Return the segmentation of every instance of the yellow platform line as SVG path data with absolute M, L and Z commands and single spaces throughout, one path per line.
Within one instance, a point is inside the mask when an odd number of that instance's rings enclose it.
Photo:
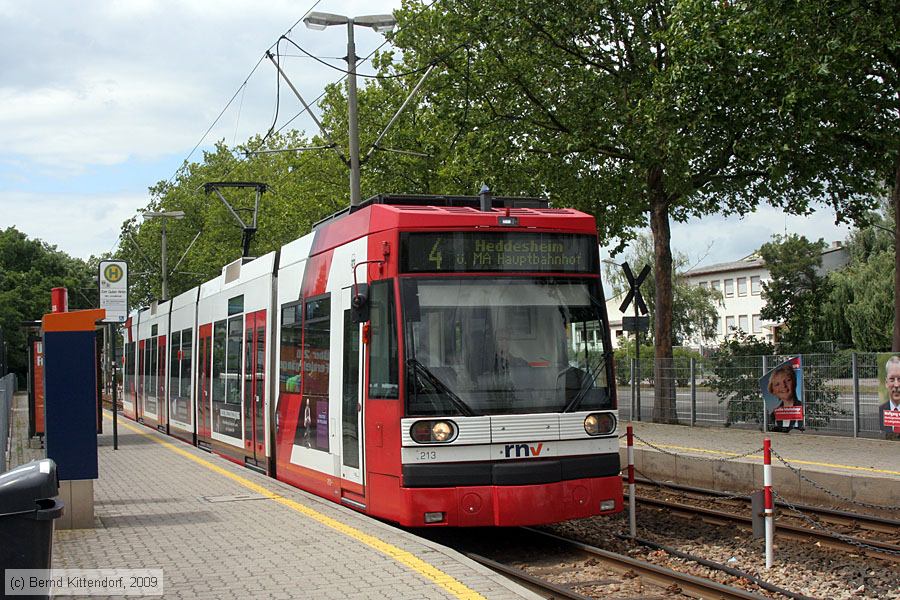
M 483 596 L 444 572 L 409 552 L 404 550 L 283 496 L 193 454 L 175 444 L 144 431 L 138 426 L 120 420 L 120 426 L 148 438 L 170 450 L 218 474 L 226 477 L 252 491 L 277 502 L 338 532 L 356 540 L 388 556 L 429 580 L 461 600 L 486 600 Z M 111 416 L 104 411 L 104 416 L 111 420 Z
M 850 465 L 828 463 L 798 459 L 784 459 L 791 464 L 801 464 L 815 466 L 870 472 L 882 474 L 896 475 L 900 476 L 900 471 L 897 471 Z M 728 456 L 740 456 L 740 454 L 732 452 L 663 444 L 654 444 L 655 446 L 665 449 L 672 449 L 700 453 Z M 759 454 L 755 454 L 745 457 L 761 460 L 763 460 L 763 456 Z M 647 447 L 652 449 L 650 446 L 639 441 L 634 445 Z

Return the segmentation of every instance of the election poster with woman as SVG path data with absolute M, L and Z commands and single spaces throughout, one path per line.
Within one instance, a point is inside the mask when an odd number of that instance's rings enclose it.
M 760 379 L 760 388 L 764 401 L 764 409 L 767 414 L 767 422 L 769 430 L 788 432 L 794 429 L 803 430 L 805 426 L 805 419 L 803 399 L 803 379 L 802 358 L 798 356 L 791 358 L 772 369 Z

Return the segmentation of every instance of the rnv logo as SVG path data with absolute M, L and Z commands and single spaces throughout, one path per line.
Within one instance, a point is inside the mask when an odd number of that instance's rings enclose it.
M 536 446 L 530 446 L 527 444 L 511 444 L 505 445 L 505 457 L 510 458 L 514 456 L 518 458 L 525 457 L 535 457 L 540 455 L 543 449 L 543 443 L 540 443 Z

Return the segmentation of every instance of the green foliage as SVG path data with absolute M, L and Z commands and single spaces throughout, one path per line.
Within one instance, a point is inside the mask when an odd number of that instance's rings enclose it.
M 762 294 L 765 304 L 761 311 L 761 318 L 785 324 L 786 329 L 782 337 L 782 352 L 800 352 L 814 347 L 814 343 L 822 339 L 821 308 L 830 291 L 827 279 L 819 273 L 822 263 L 821 252 L 828 247 L 824 240 L 812 243 L 803 236 L 793 234 L 784 236 L 774 235 L 772 241 L 761 246 L 759 253 L 769 270 L 771 279 L 763 284 Z
M 696 341 L 704 342 L 716 337 L 717 306 L 722 300 L 721 291 L 690 285 L 685 275 L 689 268 L 689 259 L 685 254 L 676 252 L 673 256 L 673 268 L 672 283 L 673 293 L 672 330 L 674 344 L 680 345 Z M 645 264 L 653 264 L 653 239 L 647 234 L 636 237 L 630 244 L 630 250 L 623 256 L 623 261 L 629 264 L 636 275 Z M 657 317 L 656 302 L 656 279 L 649 275 L 640 289 L 647 305 L 650 319 L 650 338 L 652 339 Z M 628 291 L 628 284 L 622 269 L 606 263 L 605 270 L 606 279 L 612 287 L 614 296 L 622 296 Z
M 202 162 L 186 164 L 172 183 L 162 181 L 150 189 L 151 200 L 145 210 L 165 211 L 180 210 L 186 213 L 185 219 L 167 221 L 167 247 L 169 270 L 173 269 L 184 254 L 184 260 L 169 277 L 169 296 L 174 296 L 218 275 L 224 265 L 240 258 L 242 232 L 240 226 L 216 194 L 205 195 L 202 184 L 215 181 L 260 181 L 271 187 L 261 198 L 258 217 L 258 230 L 251 245 L 251 255 L 260 256 L 308 233 L 315 222 L 347 205 L 348 187 L 345 169 L 334 156 L 321 152 L 248 154 L 241 160 L 221 142 L 214 151 L 204 153 Z M 144 305 L 160 295 L 161 222 L 158 218 L 141 222 L 135 217 L 123 224 L 118 257 L 128 260 L 133 272 L 145 274 L 131 277 L 130 301 L 134 307 Z M 258 137 L 235 150 L 241 155 L 255 150 L 316 145 L 316 142 L 292 132 L 271 137 L 264 143 Z M 251 222 L 255 195 L 252 190 L 223 188 L 221 192 L 245 222 Z M 185 254 L 197 233 L 201 235 Z
M 737 423 L 763 423 L 764 400 L 760 391 L 759 380 L 768 371 L 788 358 L 783 355 L 775 356 L 772 344 L 738 330 L 734 335 L 727 337 L 706 363 L 712 370 L 713 377 L 709 378 L 709 384 L 716 393 L 719 403 L 727 403 L 726 426 Z M 841 376 L 831 361 L 823 366 L 803 362 L 803 381 L 804 389 L 803 400 L 807 427 L 812 429 L 825 427 L 833 417 L 841 413 L 838 388 L 827 384 L 827 380 L 832 377 Z M 849 369 L 850 354 L 837 359 L 828 356 L 829 361 L 835 360 L 840 365 L 842 359 L 849 362 L 845 368 Z
M 845 346 L 851 346 L 865 352 L 878 352 L 890 349 L 894 323 L 894 286 L 895 254 L 890 229 L 893 220 L 889 210 L 885 209 L 881 214 L 871 214 L 869 221 L 871 225 L 855 230 L 848 240 L 846 247 L 850 254 L 850 263 L 842 269 L 828 273 L 830 292 L 821 309 L 821 319 L 825 336 Z
M 719 403 L 727 403 L 726 426 L 741 422 L 762 423 L 763 401 L 759 388 L 759 379 L 763 374 L 763 364 L 762 357 L 772 355 L 775 351 L 773 345 L 739 330 L 725 339 L 711 357 L 713 377 L 708 381 L 716 393 Z
M 54 287 L 67 287 L 69 292 L 69 306 L 71 310 L 95 307 L 97 303 L 97 289 L 92 277 L 96 271 L 96 264 L 91 266 L 58 250 L 53 246 L 36 239 L 31 239 L 13 227 L 0 231 L 0 325 L 8 345 L 8 361 L 10 371 L 18 373 L 21 377 L 27 370 L 26 336 L 22 322 L 39 320 L 50 311 L 50 290 Z
M 832 368 L 820 368 L 816 366 L 803 364 L 804 380 L 804 397 L 806 424 L 807 429 L 814 429 L 826 427 L 832 418 L 842 413 L 839 401 L 839 389 L 826 383 L 828 378 L 835 376 Z
M 700 353 L 690 348 L 684 347 L 675 347 L 673 351 L 673 358 L 669 361 L 665 361 L 667 371 L 674 373 L 674 378 L 677 386 L 684 387 L 690 385 L 690 359 L 695 359 L 699 365 L 702 358 Z M 620 346 L 613 351 L 617 367 L 616 374 L 617 383 L 621 385 L 629 385 L 631 376 L 631 361 L 635 356 L 635 338 L 620 338 Z M 654 346 L 642 344 L 640 354 L 641 381 L 653 385 L 655 376 L 655 367 Z
M 623 337 L 619 341 L 619 345 L 614 351 L 614 356 L 617 367 L 616 376 L 618 384 L 625 385 L 630 383 L 631 373 L 631 359 L 637 356 L 635 351 L 636 341 L 634 337 Z M 642 344 L 640 351 L 640 361 L 641 381 L 653 383 L 654 375 L 654 349 L 652 345 L 648 345 Z
M 868 194 L 874 187 L 870 169 L 855 169 L 846 152 L 830 152 L 824 159 L 809 155 L 808 148 L 826 136 L 818 97 L 791 86 L 786 86 L 782 72 L 808 57 L 784 40 L 796 37 L 793 26 L 752 5 L 691 0 L 677 3 L 624 1 L 448 0 L 436 3 L 408 0 L 397 14 L 401 26 L 393 39 L 410 67 L 439 64 L 424 98 L 427 105 L 481 143 L 471 157 L 476 165 L 499 181 L 541 186 L 557 204 L 582 208 L 596 215 L 602 241 L 632 239 L 636 228 L 649 223 L 653 234 L 653 266 L 656 283 L 656 357 L 670 358 L 675 328 L 669 222 L 718 212 L 746 214 L 764 198 L 792 213 L 808 214 L 811 200 L 825 198 L 846 218 L 866 209 Z M 657 388 L 655 410 L 663 419 L 674 416 L 675 395 L 665 380 Z

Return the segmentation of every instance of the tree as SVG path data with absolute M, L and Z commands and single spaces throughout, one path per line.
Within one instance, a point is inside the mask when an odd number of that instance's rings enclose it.
M 83 261 L 73 258 L 40 240 L 31 239 L 13 227 L 0 231 L 0 325 L 9 348 L 8 357 L 9 370 L 23 376 L 27 371 L 26 335 L 22 322 L 39 320 L 50 311 L 50 290 L 54 287 L 68 287 L 70 309 L 91 308 L 97 306 L 97 289 L 92 277 L 96 270 L 96 263 L 92 267 Z
M 759 387 L 759 378 L 764 374 L 762 357 L 774 354 L 773 344 L 739 330 L 726 336 L 712 356 L 710 362 L 714 376 L 710 381 L 711 386 L 715 391 L 720 404 L 727 403 L 727 411 L 726 426 L 740 422 L 760 423 L 762 421 L 763 401 Z
M 818 163 L 833 192 L 849 196 L 862 193 L 888 194 L 893 216 L 893 245 L 900 248 L 900 121 L 897 117 L 900 109 L 900 46 L 897 35 L 900 25 L 900 15 L 895 2 L 880 0 L 866 2 L 839 0 L 785 3 L 778 0 L 763 0 L 744 4 L 747 17 L 744 26 L 747 35 L 755 38 L 777 70 L 785 101 L 783 111 L 807 115 L 808 129 L 797 131 L 797 141 L 791 146 L 799 161 Z M 900 350 L 900 254 L 894 253 L 892 351 Z
M 715 337 L 718 312 L 716 306 L 722 302 L 721 293 L 713 289 L 690 285 L 685 275 L 689 267 L 689 260 L 686 255 L 676 252 L 673 256 L 673 312 L 672 317 L 673 343 L 678 346 L 697 341 L 702 343 Z M 643 265 L 653 263 L 653 240 L 648 234 L 642 234 L 631 242 L 629 251 L 622 258 L 631 265 L 633 271 L 638 272 Z M 650 330 L 654 331 L 658 312 L 656 308 L 656 279 L 648 278 L 642 287 L 642 294 L 646 299 L 651 325 Z M 623 296 L 628 290 L 628 285 L 622 270 L 607 264 L 606 269 L 606 280 L 611 284 L 614 296 Z
M 878 352 L 890 349 L 892 340 L 894 291 L 893 282 L 895 255 L 892 236 L 889 227 L 894 219 L 886 205 L 880 213 L 873 213 L 868 220 L 870 224 L 854 231 L 846 242 L 846 248 L 850 255 L 850 262 L 844 267 L 828 274 L 830 293 L 820 312 L 824 335 L 845 346 L 866 352 Z
M 797 213 L 809 212 L 810 200 L 838 188 L 817 162 L 797 160 L 793 149 L 804 146 L 810 112 L 785 112 L 782 85 L 744 23 L 753 11 L 741 3 L 579 0 L 548 3 L 535 0 L 449 0 L 438 3 L 407 2 L 398 15 L 400 27 L 395 39 L 411 67 L 437 61 L 442 67 L 425 99 L 443 115 L 495 145 L 493 153 L 485 154 L 484 173 L 528 172 L 558 205 L 572 205 L 596 214 L 601 238 L 627 240 L 636 228 L 649 224 L 653 235 L 656 320 L 654 325 L 655 355 L 660 362 L 671 358 L 673 341 L 673 261 L 670 245 L 670 221 L 717 212 L 749 213 L 762 198 Z M 675 389 L 663 372 L 657 379 L 654 420 L 675 420 Z M 855 210 L 850 197 L 837 194 L 829 197 L 848 216 Z
M 826 277 L 821 272 L 821 252 L 828 247 L 824 240 L 811 242 L 803 236 L 792 234 L 787 236 L 775 235 L 773 241 L 760 246 L 759 253 L 770 273 L 770 280 L 763 283 L 762 295 L 765 302 L 760 314 L 761 318 L 785 324 L 781 339 L 782 352 L 800 352 L 812 350 L 821 338 L 822 327 L 820 317 L 820 310 L 830 291 Z
M 171 270 L 183 254 L 185 259 L 169 279 L 170 296 L 174 296 L 219 275 L 223 266 L 241 257 L 241 228 L 217 195 L 204 193 L 203 185 L 208 182 L 228 180 L 259 181 L 271 186 L 261 199 L 258 218 L 258 230 L 251 245 L 251 254 L 260 256 L 308 233 L 314 223 L 347 205 L 347 175 L 337 158 L 325 152 L 254 154 L 255 150 L 310 146 L 317 144 L 296 132 L 287 132 L 264 139 L 257 137 L 231 151 L 224 143 L 217 144 L 215 150 L 205 153 L 201 162 L 186 164 L 173 181 L 161 181 L 149 189 L 151 198 L 144 210 L 180 210 L 185 212 L 185 219 L 169 222 L 167 229 L 167 248 Z M 138 223 L 138 216 L 123 223 L 118 257 L 128 260 L 134 271 L 142 271 L 146 276 L 131 278 L 130 300 L 133 306 L 149 303 L 160 294 L 160 223 L 157 219 Z M 223 189 L 222 193 L 246 222 L 250 219 L 254 196 L 245 189 Z M 185 253 L 199 231 L 199 236 L 189 252 Z

